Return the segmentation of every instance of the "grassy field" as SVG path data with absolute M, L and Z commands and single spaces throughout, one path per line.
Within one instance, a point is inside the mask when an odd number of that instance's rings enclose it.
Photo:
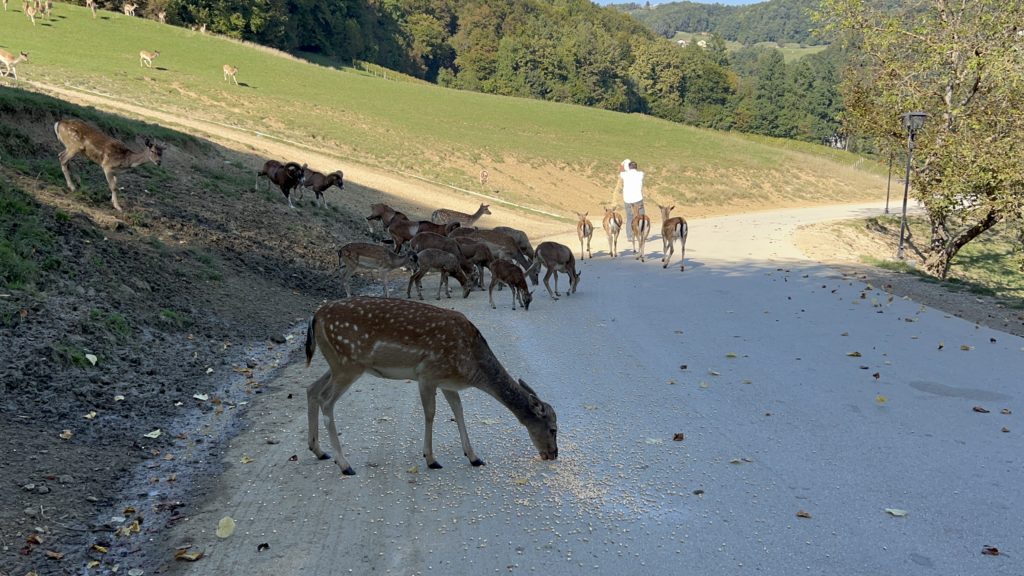
M 16 6 L 0 15 L 0 48 L 30 52 L 30 60 L 18 66 L 21 85 L 44 89 L 43 84 L 88 91 L 162 111 L 247 128 L 325 151 L 342 161 L 407 173 L 458 187 L 478 188 L 477 176 L 482 167 L 490 171 L 493 190 L 507 200 L 558 211 L 571 211 L 586 198 L 597 205 L 606 201 L 614 184 L 618 162 L 626 156 L 638 161 L 648 174 L 652 196 L 687 206 L 693 216 L 756 208 L 863 200 L 876 195 L 881 186 L 881 168 L 850 154 L 808 144 L 695 129 L 651 118 L 539 101 L 508 98 L 451 90 L 414 82 L 386 80 L 381 74 L 320 66 L 274 51 L 103 10 L 95 21 L 83 7 L 58 4 L 51 19 L 32 26 Z M 223 82 L 221 67 L 226 63 L 239 67 L 239 87 Z M 138 51 L 159 50 L 153 69 L 140 67 Z
M 827 48 L 827 45 L 817 45 L 809 46 L 796 43 L 786 43 L 780 46 L 777 42 L 761 42 L 753 45 L 757 47 L 774 48 L 779 50 L 783 53 L 784 60 L 787 64 L 806 56 L 820 52 Z M 674 41 L 683 40 L 693 41 L 694 39 L 698 39 L 704 35 L 685 32 L 677 32 L 673 38 Z M 726 50 L 732 52 L 740 49 L 745 46 L 739 42 L 731 41 L 726 41 Z

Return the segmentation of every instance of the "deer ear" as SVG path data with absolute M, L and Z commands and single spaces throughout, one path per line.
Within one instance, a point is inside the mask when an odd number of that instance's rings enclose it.
M 521 379 L 518 380 L 519 385 L 525 389 L 529 394 L 531 396 L 535 398 L 536 398 L 536 394 L 533 389 L 529 386 Z
M 145 137 L 144 142 L 145 146 L 148 147 L 152 147 L 153 145 L 152 141 L 149 137 Z

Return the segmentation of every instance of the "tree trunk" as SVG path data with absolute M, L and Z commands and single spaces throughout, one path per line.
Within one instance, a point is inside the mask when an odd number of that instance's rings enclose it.
M 952 260 L 961 249 L 970 242 L 991 228 L 1001 220 L 1001 215 L 992 208 L 984 217 L 973 225 L 952 236 L 941 246 L 936 247 L 933 239 L 933 243 L 924 264 L 925 269 L 931 274 L 946 280 Z M 933 235 L 936 230 L 933 223 Z

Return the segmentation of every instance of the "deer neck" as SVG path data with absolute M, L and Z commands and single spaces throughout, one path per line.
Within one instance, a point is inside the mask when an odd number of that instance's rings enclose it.
M 536 418 L 530 409 L 529 394 L 505 369 L 493 354 L 483 337 L 479 336 L 476 347 L 476 352 L 477 364 L 468 382 L 470 386 L 480 389 L 493 397 L 515 415 L 522 425 L 532 421 Z

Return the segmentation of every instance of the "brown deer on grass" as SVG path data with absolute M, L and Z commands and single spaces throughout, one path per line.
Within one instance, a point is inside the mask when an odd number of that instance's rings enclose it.
M 489 205 L 481 204 L 475 213 L 469 214 L 448 209 L 439 209 L 434 211 L 431 216 L 431 222 L 438 224 L 448 224 L 452 222 L 459 222 L 461 226 L 467 227 L 474 226 L 477 220 L 483 216 L 492 214 L 489 209 Z
M 372 222 L 377 221 L 381 222 L 382 228 L 385 232 L 392 221 L 397 218 L 402 219 L 408 219 L 406 215 L 386 204 L 380 203 L 371 204 L 371 214 L 366 218 L 370 235 L 375 233 Z
M 606 233 L 611 257 L 617 257 L 617 241 L 621 231 L 623 220 L 621 215 L 617 212 L 616 208 L 605 208 L 605 215 L 603 221 L 603 228 Z
M 238 71 L 238 68 L 225 63 L 222 68 L 223 72 L 223 78 L 226 82 L 230 81 L 234 81 L 235 85 L 239 85 L 238 84 L 236 76 Z
M 663 220 L 662 228 L 663 250 L 663 268 L 667 268 L 674 251 L 674 246 L 676 238 L 680 240 L 680 250 L 681 254 L 680 259 L 680 270 L 685 271 L 685 247 L 688 234 L 688 225 L 686 221 L 683 217 L 670 217 L 670 213 L 674 206 L 663 206 L 659 204 L 658 206 L 661 212 Z
M 641 262 L 645 262 L 645 254 L 644 256 L 645 245 L 651 229 L 651 222 L 649 217 L 645 214 L 637 212 L 634 217 L 631 223 L 631 227 L 633 238 L 633 250 L 637 253 L 635 259 L 639 259 Z M 639 244 L 639 251 L 637 251 L 637 244 Z
M 367 372 L 386 379 L 404 380 L 412 378 L 417 380 L 425 421 L 423 452 L 428 468 L 442 469 L 433 452 L 432 434 L 436 411 L 436 395 L 439 388 L 451 408 L 458 428 L 463 452 L 474 467 L 484 465 L 470 444 L 459 391 L 476 388 L 492 396 L 508 409 L 526 429 L 542 460 L 557 460 L 557 421 L 554 409 L 546 403 L 523 381 L 512 378 L 493 353 L 480 331 L 461 313 L 418 302 L 359 297 L 329 303 L 321 307 L 310 320 L 305 343 L 306 363 L 308 367 L 318 346 L 331 369 L 307 388 L 308 420 L 308 446 L 318 459 L 328 459 L 319 444 L 319 414 L 324 414 L 335 461 L 345 476 L 356 474 L 343 454 L 333 409 L 337 401 L 361 375 Z
M 160 52 L 158 51 L 149 51 L 143 50 L 139 52 L 140 63 L 140 67 L 147 67 L 152 68 L 152 61 L 159 56 Z
M 23 11 L 25 15 L 29 18 L 33 26 L 35 26 L 35 17 L 39 12 L 39 8 L 35 4 L 25 1 L 27 2 L 23 2 Z
M 581 274 L 576 270 L 574 257 L 572 251 L 566 246 L 555 242 L 545 241 L 538 245 L 536 252 L 536 257 L 532 266 L 539 271 L 541 265 L 546 267 L 547 271 L 544 277 L 544 285 L 552 299 L 557 300 L 560 295 L 557 284 L 558 280 L 558 272 L 568 274 L 570 285 L 565 294 L 567 296 L 576 292 L 580 279 Z M 549 278 L 554 275 L 555 290 L 550 289 Z
M 69 188 L 73 193 L 76 189 L 67 163 L 79 153 L 84 153 L 88 159 L 102 167 L 111 193 L 111 202 L 116 211 L 122 211 L 117 198 L 117 176 L 119 172 L 149 162 L 161 166 L 164 147 L 154 144 L 149 138 L 145 139 L 145 149 L 138 152 L 133 151 L 120 141 L 106 134 L 96 127 L 79 119 L 68 119 L 55 122 L 54 130 L 57 137 L 66 149 L 59 154 L 59 162 Z
M 97 19 L 96 6 L 96 0 L 86 0 L 86 7 L 90 9 L 92 14 L 93 19 Z
M 125 16 L 135 16 L 135 11 L 139 5 L 136 3 L 127 2 L 123 4 L 123 12 Z
M 586 252 L 592 259 L 592 253 L 590 247 L 592 237 L 594 229 L 592 222 L 587 217 L 589 213 L 576 213 L 578 217 L 577 228 L 577 234 L 579 238 L 581 246 L 581 260 L 585 259 L 584 248 L 584 239 L 586 242 Z
M 21 62 L 29 60 L 29 53 L 22 51 L 17 56 L 5 50 L 0 49 L 0 63 L 4 64 L 5 70 L 3 74 L 4 77 L 13 75 L 14 80 L 17 80 L 16 65 Z
M 417 257 L 415 253 L 409 252 L 402 255 L 394 254 L 384 246 L 360 242 L 351 242 L 338 250 L 339 264 L 342 271 L 342 276 L 341 280 L 347 297 L 351 297 L 350 285 L 349 281 L 353 273 L 360 269 L 376 270 L 380 272 L 383 286 L 384 297 L 389 298 L 388 275 L 392 270 L 405 267 L 417 270 Z

